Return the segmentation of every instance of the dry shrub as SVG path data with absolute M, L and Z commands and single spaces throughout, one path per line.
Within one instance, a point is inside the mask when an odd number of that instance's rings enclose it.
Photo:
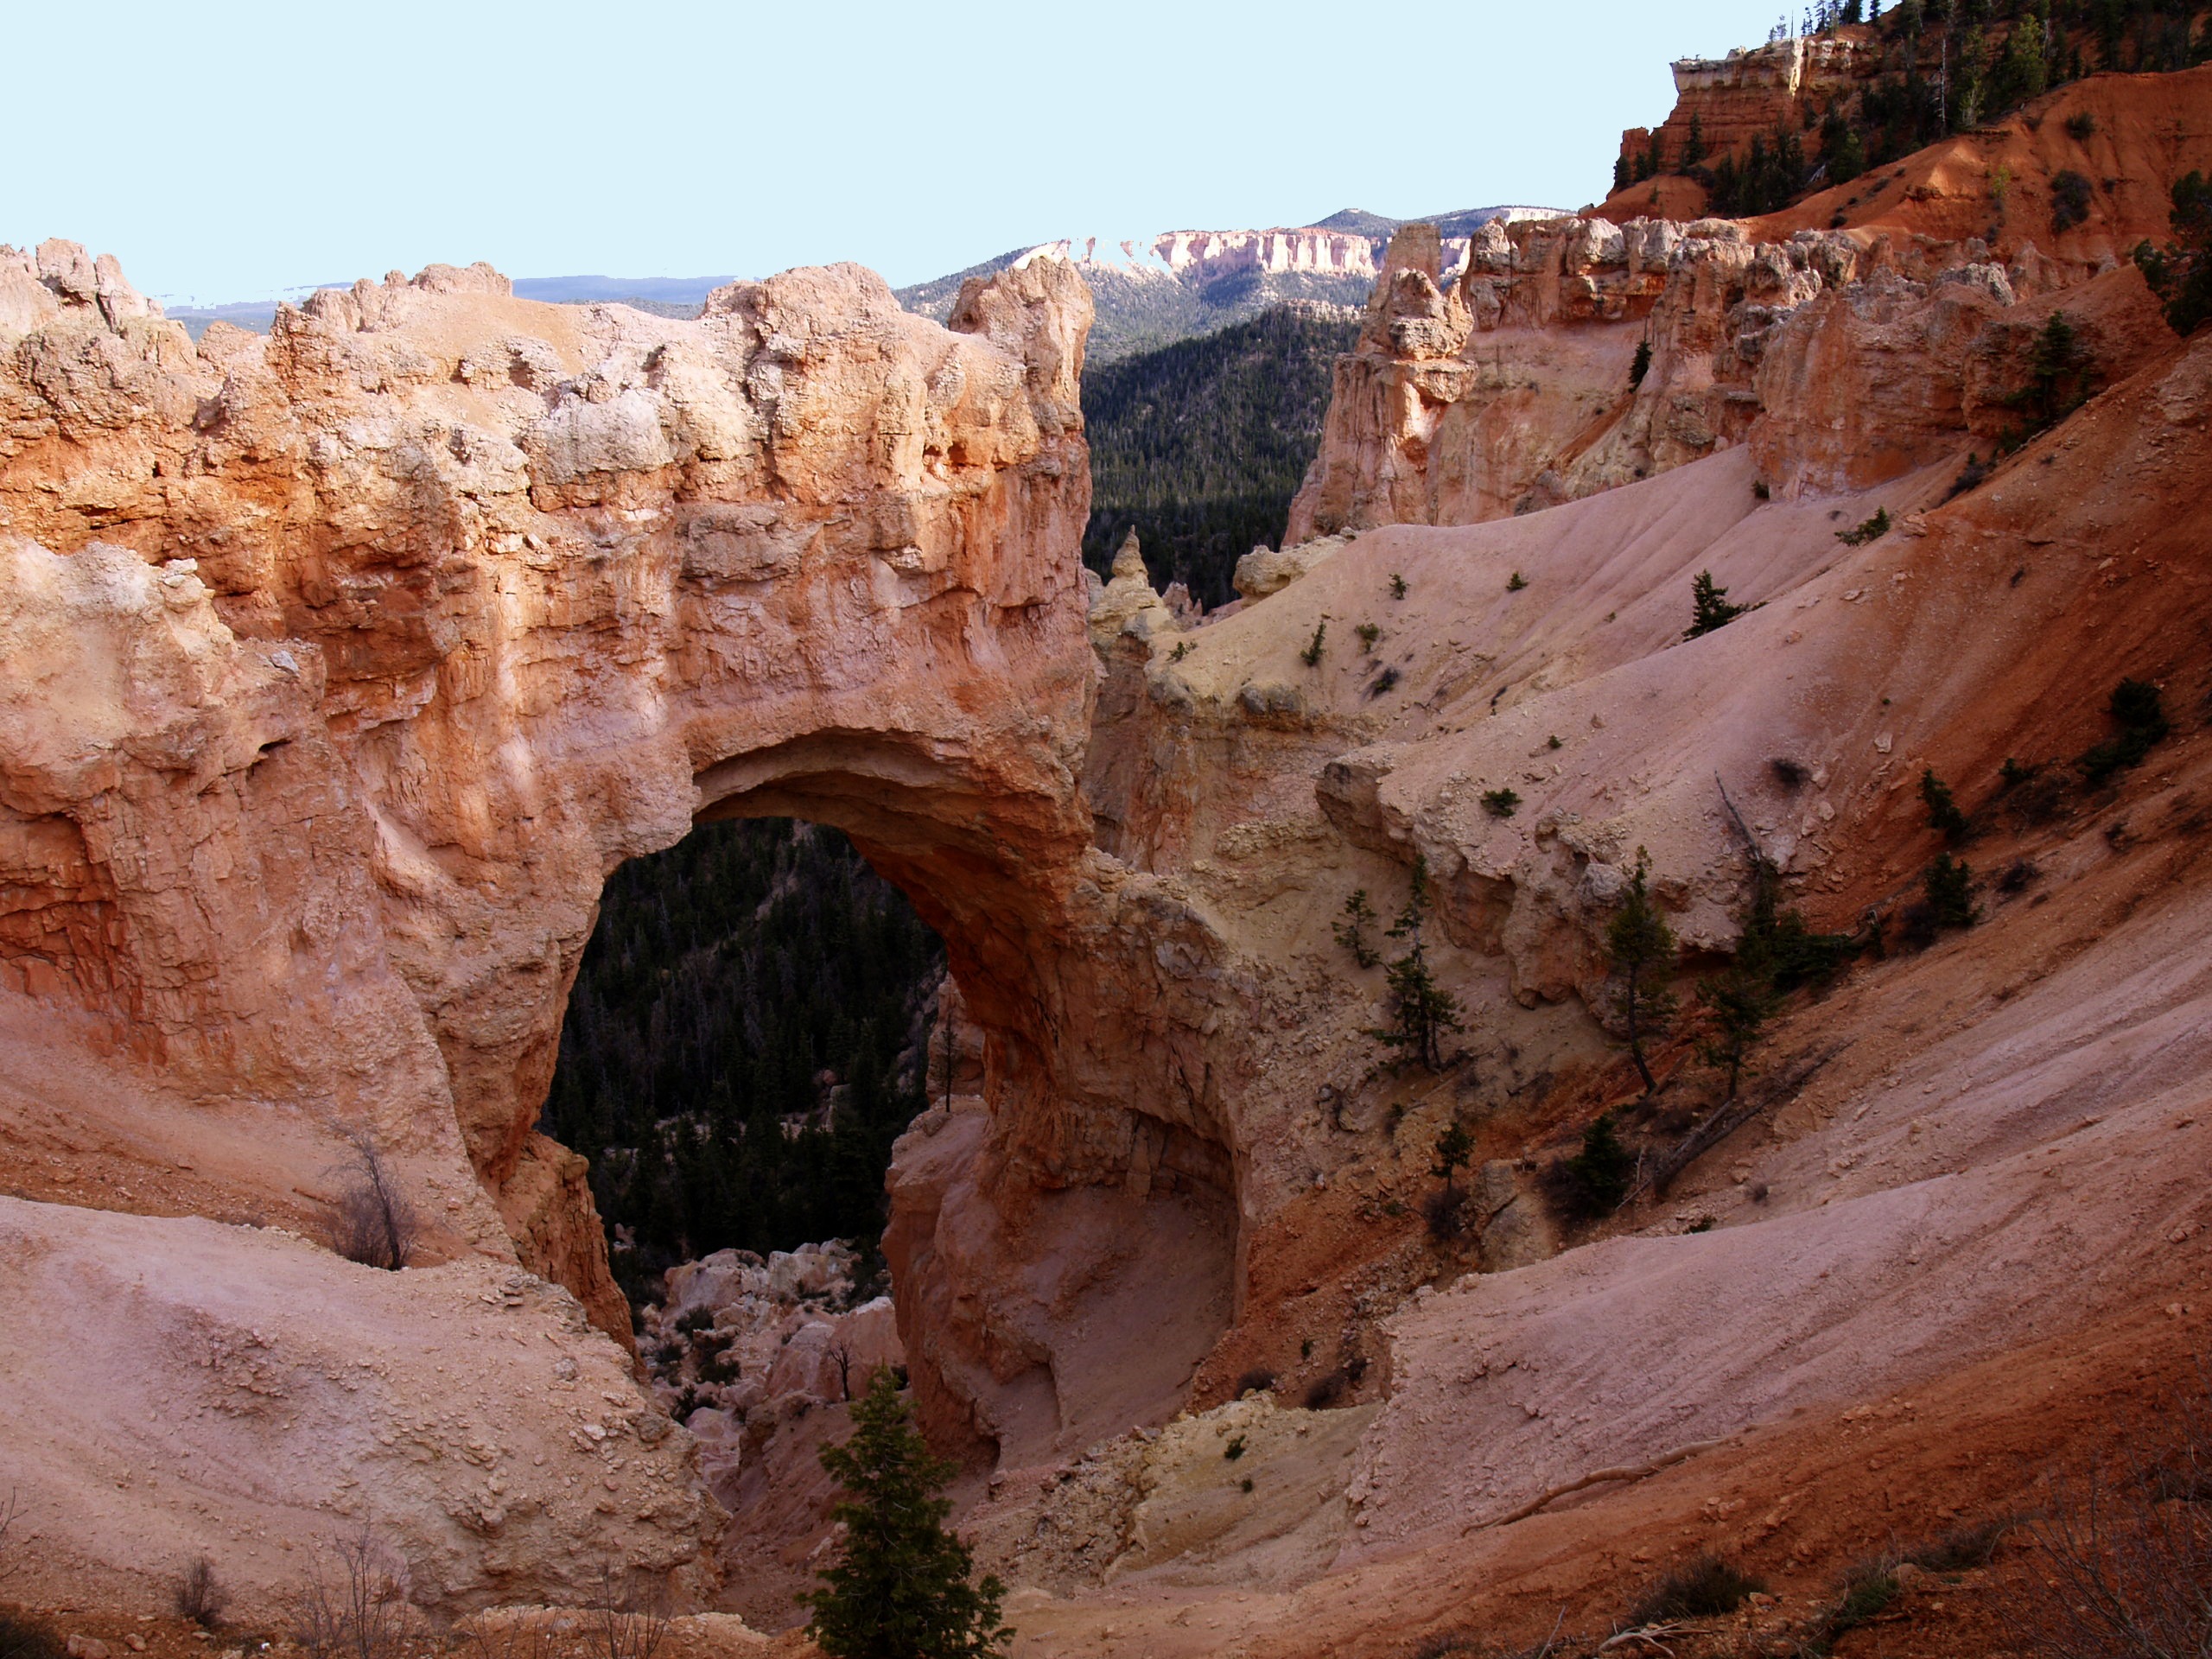
M 1474 1230 L 1471 1224 L 1471 1195 L 1449 1188 L 1428 1195 L 1421 1203 L 1430 1238 L 1441 1245 L 1458 1243 Z
M 419 1220 L 370 1130 L 357 1127 L 342 1132 L 352 1154 L 340 1166 L 342 1185 L 334 1206 L 330 1243 L 334 1251 L 356 1263 L 389 1270 L 406 1267 L 416 1247 L 421 1230 Z
M 1736 1611 L 1753 1592 L 1764 1590 L 1764 1582 L 1748 1575 L 1723 1558 L 1708 1551 L 1664 1574 L 1645 1592 L 1630 1614 L 1631 1624 L 1641 1627 L 1675 1620 L 1721 1616 Z
M 2100 1469 L 2082 1482 L 2058 1482 L 2049 1510 L 2024 1527 L 2030 1548 L 2000 1586 L 1998 1610 L 2017 1649 L 2059 1659 L 2175 1659 L 2212 1653 L 2212 1385 L 2201 1367 L 2197 1390 L 2164 1412 L 2174 1448 L 2162 1459 L 2133 1450 L 2115 1467 Z M 2152 1438 L 2139 1433 L 2131 1442 L 2139 1448 Z
M 312 1659 L 399 1659 L 404 1646 L 418 1634 L 418 1618 L 408 1598 L 408 1570 L 404 1560 L 365 1524 L 359 1531 L 318 1551 L 311 1560 L 307 1580 L 289 1599 L 286 1609 L 294 1642 Z
M 616 1570 L 611 1561 L 603 1561 L 596 1585 L 588 1603 L 582 1633 L 594 1659 L 651 1659 L 666 1638 L 671 1618 L 664 1586 L 632 1581 Z
M 0 1609 L 0 1659 L 66 1659 L 63 1637 L 48 1623 L 27 1611 Z M 0 1501 L 0 1580 L 7 1578 L 16 1562 L 13 1552 L 23 1541 L 27 1507 L 12 1487 Z
M 486 1611 L 474 1615 L 461 1623 L 457 1631 L 473 1659 L 560 1659 L 561 1644 L 550 1617 L 542 1614 L 523 1614 Z
M 1836 1599 L 1817 1624 L 1810 1646 L 1816 1652 L 1827 1654 L 1843 1634 L 1877 1618 L 1886 1610 L 1902 1588 L 1896 1573 L 1897 1561 L 1887 1554 L 1862 1560 L 1847 1569 L 1842 1577 Z
M 218 1579 L 210 1559 L 204 1554 L 194 1557 L 178 1578 L 172 1590 L 173 1605 L 178 1616 L 209 1630 L 217 1627 L 229 1603 L 229 1595 Z
M 1338 1367 L 1319 1376 L 1308 1387 L 1303 1402 L 1305 1408 L 1312 1411 L 1334 1408 L 1351 1389 L 1351 1382 L 1343 1367 Z
M 60 1634 L 43 1620 L 26 1612 L 0 1610 L 0 1659 L 65 1659 L 65 1644 Z
M 2010 1516 L 1950 1529 L 1904 1551 L 1902 1560 L 1932 1573 L 1957 1573 L 1987 1566 L 2000 1542 L 2016 1523 Z
M 10 1544 L 20 1542 L 26 1513 L 25 1507 L 16 1491 L 11 1487 L 3 1499 L 0 1499 L 0 1580 L 5 1580 L 15 1564 Z

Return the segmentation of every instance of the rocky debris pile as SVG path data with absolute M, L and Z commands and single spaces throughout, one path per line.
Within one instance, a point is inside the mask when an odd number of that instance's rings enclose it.
M 832 1241 L 760 1255 L 730 1249 L 668 1270 L 665 1300 L 642 1315 L 639 1346 L 657 1398 L 700 1440 L 702 1473 L 726 1508 L 739 1507 L 738 1477 L 780 1427 L 820 1405 L 849 1402 L 879 1367 L 905 1365 L 891 1298 L 861 1279 L 859 1256 L 845 1242 Z

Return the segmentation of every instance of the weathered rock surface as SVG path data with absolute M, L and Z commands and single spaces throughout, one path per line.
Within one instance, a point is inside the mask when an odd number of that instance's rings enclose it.
M 487 267 L 321 292 L 264 339 L 213 329 L 200 346 L 51 247 L 34 264 L 9 256 L 16 321 L 0 363 L 0 632 L 10 667 L 0 725 L 0 983 L 14 1003 L 161 1075 L 166 1111 L 271 1120 L 296 1153 L 262 1171 L 226 1166 L 232 1202 L 290 1211 L 346 1125 L 372 1126 L 442 1226 L 442 1252 L 480 1249 L 564 1281 L 626 1342 L 579 1160 L 533 1134 L 571 976 L 607 870 L 715 813 L 789 813 L 842 825 L 950 939 L 963 988 L 989 1033 L 989 1089 L 1034 1098 L 1038 1109 L 1003 1112 L 992 1156 L 1011 1192 L 1112 1179 L 1141 1210 L 1160 1158 L 1125 1085 L 1139 1001 L 1089 988 L 1151 939 L 1119 928 L 1121 872 L 1095 864 L 1077 783 L 1092 680 L 1076 551 L 1088 493 L 1076 392 L 1087 302 L 1066 265 L 1045 258 L 970 287 L 949 331 L 901 312 L 874 275 L 847 266 L 722 289 L 699 323 L 518 302 Z M 88 1143 L 96 1106 L 19 1071 L 16 1109 L 60 1146 Z M 124 1141 L 111 1203 L 169 1166 Z
M 0 1249 L 10 1291 L 0 1301 L 0 1390 L 5 1396 L 7 1469 L 29 1547 L 11 1554 L 11 1594 L 166 1611 L 175 1579 L 195 1554 L 216 1560 L 245 1618 L 275 1618 L 278 1594 L 306 1576 L 311 1554 L 367 1525 L 406 1560 L 414 1601 L 448 1614 L 495 1603 L 581 1599 L 610 1560 L 656 1575 L 686 1597 L 713 1587 L 711 1547 L 723 1519 L 698 1488 L 696 1447 L 633 1383 L 625 1360 L 564 1289 L 480 1257 L 397 1274 L 353 1265 L 296 1236 L 186 1217 L 145 1217 L 0 1197 Z
M 1653 1567 L 1708 1540 L 1809 1599 L 1846 1560 L 2020 1496 L 2019 1459 L 2107 1431 L 2155 1320 L 2180 1355 L 2206 1285 L 2199 1206 L 2205 835 L 2203 503 L 2212 343 L 2159 334 L 2132 275 L 1945 237 L 1583 221 L 1499 230 L 1452 282 L 1436 238 L 1402 236 L 1341 391 L 1343 504 L 1376 524 L 1236 613 L 1188 626 L 1130 560 L 1087 620 L 1073 381 L 1081 298 L 1047 258 L 971 290 L 957 335 L 893 312 L 860 273 L 800 273 L 727 294 L 698 325 L 523 306 L 487 272 L 447 271 L 321 299 L 262 345 L 213 329 L 194 353 L 163 323 L 39 286 L 1 377 L 10 677 L 0 756 L 9 879 L 0 1071 L 8 1178 L 51 1198 L 96 1169 L 111 1205 L 264 1201 L 286 1222 L 319 1211 L 329 1122 L 373 1121 L 442 1217 L 425 1278 L 555 1262 L 589 1237 L 574 1162 L 526 1132 L 567 978 L 604 870 L 710 811 L 794 812 L 844 826 L 946 934 L 983 1064 L 899 1144 L 886 1243 L 918 1408 L 942 1446 L 970 1452 L 993 1555 L 1032 1575 L 1011 1607 L 1031 1651 L 1383 1655 L 1470 1617 L 1500 1632 L 1618 1616 L 1628 1539 Z M 1534 1217 L 1548 1165 L 1609 1108 L 1656 1151 L 1721 1104 L 1676 1027 L 1648 1110 L 1609 1028 L 1602 936 L 1637 857 L 1699 968 L 1732 949 L 1752 836 L 1815 927 L 1896 926 L 1937 846 L 1915 785 L 1932 768 L 1977 816 L 1978 925 L 1850 971 L 1777 1017 L 1745 1090 L 1751 1118 L 1672 1186 L 1592 1223 Z M 803 1579 L 827 1498 L 811 1455 L 844 1421 L 821 1365 L 842 1317 L 799 1302 L 760 1325 L 774 1459 L 734 1452 L 761 1586 Z M 1343 942 L 1363 893 L 1384 957 L 1416 856 L 1433 885 L 1427 960 L 1465 1012 L 1441 1072 L 1378 1066 L 1385 974 Z M 2091 401 L 1954 493 L 2037 327 L 2063 308 L 2101 354 Z M 2175 730 L 2100 790 L 2070 784 L 2121 675 L 2162 682 Z M 1504 1523 L 1569 1478 L 1672 1450 L 1686 1424 L 1728 1443 L 1559 1513 Z M 1464 1231 L 1433 1225 L 1437 1138 L 1456 1124 L 1474 1141 Z M 124 1109 L 92 1100 L 52 1057 L 103 1035 Z M 1690 579 L 1705 570 L 1754 612 L 1686 641 Z M 1893 1473 L 1858 1455 L 1872 1412 L 1918 1436 Z M 168 1222 L 72 1211 L 99 1248 Z M 2051 793 L 2005 797 L 1999 764 L 2025 756 Z M 699 1425 L 720 1443 L 752 1433 L 720 1404 Z M 244 1500 L 193 1494 L 245 1533 Z M 42 1473 L 73 1503 L 100 1484 Z
M 1355 351 L 1339 360 L 1322 444 L 1291 511 L 1285 546 L 1332 532 L 1393 523 L 1465 524 L 1539 509 L 1618 486 L 1748 441 L 1758 448 L 1764 482 L 1786 487 L 1860 488 L 1910 471 L 1973 443 L 1986 452 L 2022 425 L 2021 395 L 2033 384 L 2031 333 L 2056 308 L 2088 309 L 2097 340 L 2088 352 L 2093 385 L 2111 385 L 2172 344 L 2153 298 L 2131 267 L 2078 287 L 2088 270 L 2049 260 L 2024 244 L 2004 266 L 1978 238 L 1954 243 L 1863 230 L 1797 231 L 1783 241 L 1758 242 L 1734 220 L 1587 219 L 1483 227 L 1462 270 L 1444 270 L 1425 226 L 1401 232 Z
M 852 826 L 904 878 L 941 859 L 957 903 L 988 884 L 975 861 L 1019 884 L 1079 860 L 1086 827 L 1071 797 L 1088 690 L 1069 526 L 1080 524 L 1086 487 L 1076 400 L 1084 296 L 1065 267 L 1041 261 L 972 292 L 952 334 L 902 314 L 874 276 L 849 266 L 721 290 L 699 324 L 515 302 L 486 267 L 320 293 L 264 340 L 232 334 L 195 351 L 176 328 L 53 278 L 54 314 L 15 343 L 1 382 L 0 509 L 8 538 L 6 786 L 7 983 L 105 1017 L 115 1038 L 211 1096 L 247 1086 L 375 1123 L 391 1140 L 458 1135 L 531 1265 L 571 1281 L 611 1329 L 627 1325 L 601 1263 L 577 1162 L 532 1138 L 566 991 L 605 870 L 716 810 L 803 811 Z

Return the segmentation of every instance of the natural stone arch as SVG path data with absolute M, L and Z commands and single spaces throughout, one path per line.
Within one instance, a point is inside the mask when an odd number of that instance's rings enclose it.
M 965 290 L 949 331 L 904 312 L 872 272 L 836 266 L 721 289 L 696 323 L 516 301 L 484 266 L 321 292 L 263 340 L 218 327 L 200 343 L 121 301 L 60 295 L 0 377 L 10 424 L 0 483 L 15 568 L 4 628 L 30 673 L 13 693 L 1 831 L 24 876 L 0 962 L 15 987 L 74 1004 L 206 1098 L 239 1089 L 376 1124 L 431 1171 L 465 1158 L 525 1263 L 575 1287 L 606 1329 L 627 1336 L 577 1160 L 532 1132 L 602 880 L 622 860 L 673 843 L 702 813 L 793 814 L 842 827 L 939 930 L 989 1041 L 990 1131 L 958 1173 L 971 1224 L 1021 1230 L 1073 1192 L 1193 1193 L 1225 1262 L 1235 1182 L 1198 1003 L 1235 993 L 1184 970 L 1216 953 L 1205 920 L 1094 850 L 1080 789 L 1093 677 L 1077 551 L 1089 490 L 1077 394 L 1089 296 L 1065 261 L 1039 257 Z M 931 1339 L 916 1344 L 933 1419 L 995 1437 L 1002 1425 L 984 1396 L 1053 1363 L 1052 1318 L 992 1351 L 1033 1290 L 921 1232 L 909 1207 L 911 1307 L 926 1307 L 950 1385 L 932 1393 Z M 495 1247 L 491 1218 L 458 1198 L 446 1248 Z M 1085 1250 L 1110 1258 L 1113 1229 L 1095 1221 Z

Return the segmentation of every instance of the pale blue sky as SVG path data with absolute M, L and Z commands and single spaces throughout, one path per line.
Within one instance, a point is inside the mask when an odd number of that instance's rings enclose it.
M 1508 200 L 1573 207 L 1604 194 L 1621 126 L 1656 122 L 1671 105 L 1669 59 L 1760 42 L 1777 14 L 1771 0 L 1585 0 L 1577 4 L 1307 5 L 1125 0 L 1090 9 L 1006 3 L 513 4 L 445 0 L 66 5 L 22 0 L 9 9 L 10 162 L 0 173 L 0 241 L 67 236 L 116 255 L 143 290 L 211 302 L 447 260 L 488 259 L 512 276 L 760 274 L 794 264 L 855 257 L 906 283 L 1057 236 L 1306 222 L 1347 205 L 1397 216 Z

